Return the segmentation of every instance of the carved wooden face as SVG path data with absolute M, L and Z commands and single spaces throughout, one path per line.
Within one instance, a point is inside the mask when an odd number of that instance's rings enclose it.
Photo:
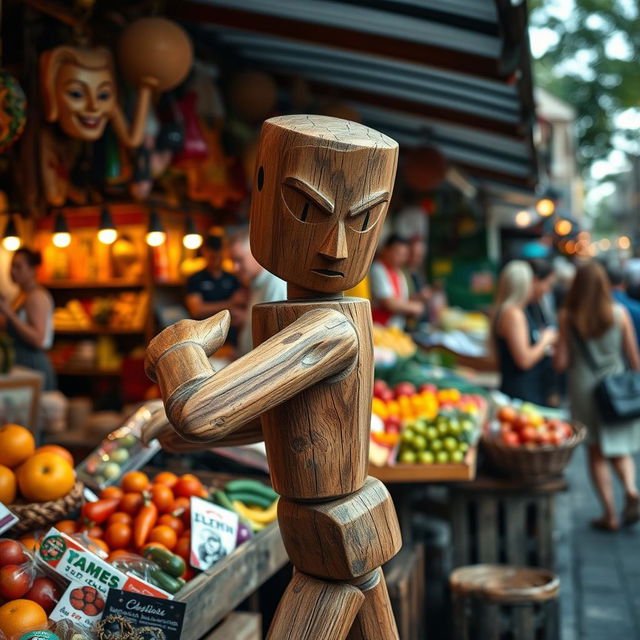
M 116 102 L 116 95 L 114 79 L 109 67 L 89 69 L 70 62 L 60 64 L 56 78 L 55 89 L 55 97 L 58 109 L 58 121 L 63 131 L 69 136 L 89 141 L 94 141 L 102 137 L 107 121 L 111 118 Z
M 270 120 L 265 123 L 259 144 L 251 212 L 251 247 L 255 257 L 265 268 L 287 281 L 309 290 L 325 293 L 338 293 L 355 286 L 364 278 L 371 264 L 390 201 L 397 160 L 397 145 L 386 136 L 351 122 L 320 116 L 289 116 Z M 297 125 L 301 118 L 312 119 Z

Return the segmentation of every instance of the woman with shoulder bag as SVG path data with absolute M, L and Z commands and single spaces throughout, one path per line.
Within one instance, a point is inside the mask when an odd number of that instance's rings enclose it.
M 560 338 L 555 356 L 555 363 L 558 370 L 568 369 L 570 407 L 572 418 L 586 425 L 588 430 L 589 467 L 593 483 L 604 509 L 604 515 L 591 523 L 595 527 L 615 532 L 619 527 L 609 466 L 610 461 L 624 488 L 626 501 L 622 521 L 623 526 L 640 520 L 640 502 L 632 454 L 640 450 L 640 419 L 610 422 L 602 417 L 596 391 L 604 378 L 624 373 L 628 365 L 633 370 L 640 370 L 640 359 L 634 330 L 630 317 L 624 308 L 614 303 L 610 286 L 604 267 L 596 262 L 590 262 L 580 267 L 566 298 L 565 307 L 559 316 Z

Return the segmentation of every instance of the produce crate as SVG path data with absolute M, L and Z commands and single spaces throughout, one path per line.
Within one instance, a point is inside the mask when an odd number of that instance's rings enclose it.
M 262 626 L 261 615 L 257 613 L 243 612 L 233 612 L 226 617 L 224 621 L 202 640 L 262 640 Z
M 411 464 L 399 464 L 381 466 L 369 465 L 369 474 L 385 483 L 440 482 L 468 481 L 475 479 L 477 456 L 477 446 L 471 446 L 468 451 L 462 463 L 426 464 L 415 463 Z

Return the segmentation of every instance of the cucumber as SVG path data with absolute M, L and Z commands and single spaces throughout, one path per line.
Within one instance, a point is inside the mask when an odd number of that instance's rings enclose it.
M 272 503 L 279 496 L 272 488 L 257 480 L 247 479 L 236 479 L 228 482 L 225 486 L 225 490 L 232 493 L 245 492 L 256 493 L 270 499 Z
M 220 506 L 226 509 L 231 511 L 235 511 L 233 505 L 231 501 L 224 491 L 220 490 L 216 490 L 213 494 L 214 501 Z
M 232 501 L 237 500 L 247 505 L 254 505 L 267 509 L 274 501 L 274 499 L 254 492 L 244 491 L 237 491 L 231 492 L 230 490 L 227 494 L 229 499 Z
M 173 553 L 167 549 L 163 549 L 159 547 L 149 547 L 143 552 L 144 557 L 152 560 L 166 573 L 173 577 L 178 578 L 183 575 L 186 569 L 186 565 L 183 558 Z
M 168 574 L 161 569 L 154 569 L 149 570 L 149 578 L 152 583 L 171 594 L 175 594 L 181 589 L 185 581 L 174 577 Z

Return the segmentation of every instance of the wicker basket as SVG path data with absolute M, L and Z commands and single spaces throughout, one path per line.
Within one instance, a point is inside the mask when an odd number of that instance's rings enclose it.
M 65 496 L 57 500 L 39 503 L 15 504 L 7 506 L 21 520 L 11 528 L 10 533 L 14 535 L 22 534 L 39 529 L 46 529 L 57 522 L 66 518 L 81 505 L 83 497 L 83 484 L 77 480 L 72 490 Z
M 511 477 L 527 484 L 539 484 L 552 478 L 560 476 L 568 463 L 576 446 L 582 442 L 586 436 L 586 427 L 580 423 L 572 422 L 573 435 L 560 445 L 554 446 L 548 445 L 532 447 L 523 446 L 517 447 L 507 445 L 497 438 L 484 435 L 481 440 L 483 447 L 491 461 Z

